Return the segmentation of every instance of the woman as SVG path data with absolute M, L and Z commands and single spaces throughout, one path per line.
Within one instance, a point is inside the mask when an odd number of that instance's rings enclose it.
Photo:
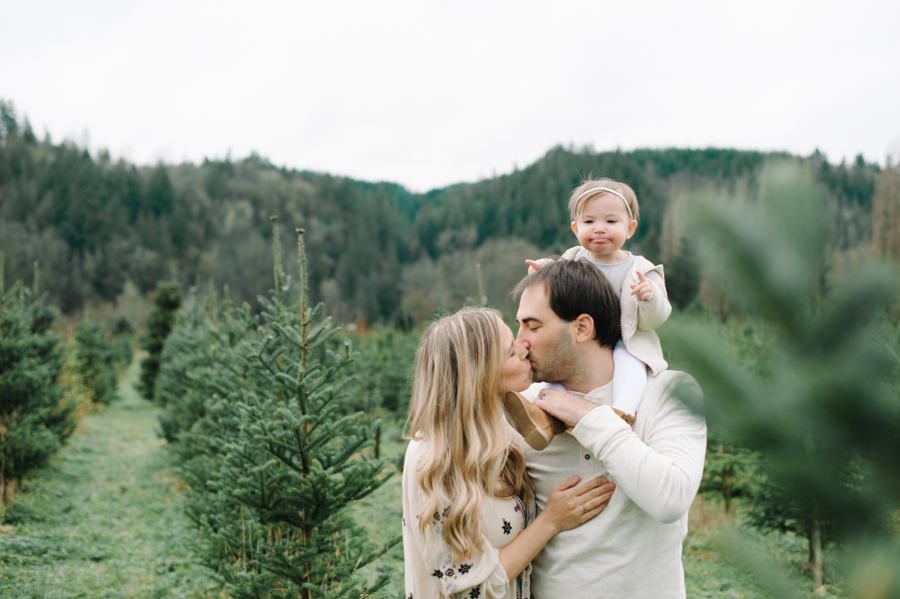
M 436 599 L 441 597 L 524 599 L 530 597 L 530 561 L 557 532 L 574 528 L 599 514 L 609 501 L 614 485 L 601 478 L 578 485 L 578 476 L 563 481 L 554 488 L 542 513 L 534 519 L 533 487 L 527 475 L 521 437 L 508 425 L 501 402 L 506 391 L 522 391 L 530 385 L 530 366 L 525 348 L 518 344 L 496 310 L 468 308 L 434 322 L 424 333 L 418 350 L 410 413 L 410 429 L 413 433 L 406 455 L 403 478 L 403 537 L 407 599 Z

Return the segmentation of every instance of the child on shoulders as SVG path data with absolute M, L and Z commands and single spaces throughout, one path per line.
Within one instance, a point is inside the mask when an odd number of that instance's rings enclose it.
M 622 339 L 614 351 L 613 408 L 634 417 L 647 383 L 647 369 L 653 376 L 667 368 L 658 337 L 654 330 L 665 322 L 671 312 L 664 281 L 663 267 L 622 249 L 626 240 L 632 237 L 638 225 L 639 207 L 635 193 L 630 186 L 610 179 L 586 180 L 570 194 L 569 208 L 572 219 L 571 227 L 580 244 L 566 251 L 560 259 L 586 261 L 596 266 L 619 292 L 620 298 Z M 530 274 L 551 260 L 526 260 Z

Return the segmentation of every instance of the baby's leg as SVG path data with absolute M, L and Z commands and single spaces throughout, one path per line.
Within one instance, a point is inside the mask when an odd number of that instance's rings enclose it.
M 630 415 L 635 415 L 647 385 L 647 373 L 646 364 L 633 356 L 620 340 L 613 352 L 614 367 L 613 382 L 613 407 Z

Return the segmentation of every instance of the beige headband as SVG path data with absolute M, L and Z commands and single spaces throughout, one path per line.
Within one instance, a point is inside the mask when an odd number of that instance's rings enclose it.
M 596 187 L 588 190 L 579 195 L 576 200 L 576 204 L 583 197 L 587 195 L 596 191 L 602 191 L 611 193 L 621 198 L 624 203 L 630 217 L 633 222 L 634 218 L 633 213 L 625 197 L 620 193 L 612 189 L 604 187 Z

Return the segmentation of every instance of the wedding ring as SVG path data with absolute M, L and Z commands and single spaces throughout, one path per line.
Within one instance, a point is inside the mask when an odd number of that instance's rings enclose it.
M 545 399 L 545 395 L 544 394 L 540 394 L 542 395 L 539 395 L 538 399 L 540 400 L 544 400 Z
M 582 506 L 583 514 L 587 514 L 586 513 L 585 507 L 583 502 Z

